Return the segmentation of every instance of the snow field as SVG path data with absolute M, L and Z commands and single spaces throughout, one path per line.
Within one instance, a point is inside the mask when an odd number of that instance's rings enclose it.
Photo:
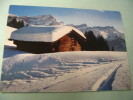
M 90 91 L 109 90 L 113 90 L 130 89 L 130 79 L 128 73 L 129 75 L 127 64 L 127 53 L 125 52 L 117 52 L 97 51 L 79 51 L 75 52 L 63 52 L 44 54 L 18 54 L 11 57 L 9 57 L 5 58 L 3 62 L 2 85 L 1 90 L 5 92 L 13 92 L 11 91 L 20 92 L 69 92 L 86 91 Z M 126 79 L 127 83 L 125 81 Z M 125 78 L 120 78 L 123 77 Z

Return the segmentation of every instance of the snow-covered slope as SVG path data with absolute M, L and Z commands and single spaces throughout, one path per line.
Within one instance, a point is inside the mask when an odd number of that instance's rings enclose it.
M 61 52 L 57 53 L 41 54 L 18 54 L 4 59 L 3 64 L 2 83 L 1 90 L 5 92 L 59 92 L 90 91 L 109 90 L 113 90 L 130 89 L 131 87 L 129 73 L 128 69 L 127 54 L 126 52 L 103 52 L 97 51 L 99 52 L 89 51 L 80 51 L 76 52 Z M 20 52 L 22 51 L 18 51 L 16 52 Z
M 17 30 L 18 29 L 7 26 L 5 36 L 6 36 L 5 45 L 11 46 L 15 46 L 13 43 L 13 41 L 9 41 L 8 38 L 9 40 L 12 32 Z
M 59 22 L 51 15 L 42 15 L 30 17 L 31 16 L 17 16 L 10 14 L 9 14 L 8 18 L 8 22 L 12 20 L 14 18 L 16 18 L 18 20 L 23 20 L 26 26 L 27 24 L 30 25 L 49 25 L 47 26 L 52 25 L 64 25 L 64 23 L 63 22 Z

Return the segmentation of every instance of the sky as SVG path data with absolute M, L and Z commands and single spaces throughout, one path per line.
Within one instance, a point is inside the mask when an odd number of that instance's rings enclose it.
M 120 12 L 116 11 L 99 10 L 83 9 L 66 8 L 49 7 L 45 7 L 29 6 L 23 6 L 11 5 L 9 10 L 9 14 L 14 14 L 20 16 L 30 16 L 47 15 L 51 15 L 53 16 L 58 20 L 56 21 L 63 22 L 66 24 L 73 24 L 75 25 L 86 24 L 90 27 L 97 26 L 112 26 L 114 27 L 121 32 L 123 32 L 123 28 L 121 16 Z

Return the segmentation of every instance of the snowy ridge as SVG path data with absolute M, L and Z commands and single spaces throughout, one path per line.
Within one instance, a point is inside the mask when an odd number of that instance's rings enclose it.
M 18 30 L 14 31 L 11 35 L 10 39 L 16 40 L 29 41 L 40 41 L 47 42 L 51 42 L 55 41 L 59 39 L 73 30 L 75 31 L 84 38 L 85 38 L 84 34 L 82 32 L 75 28 L 70 26 L 27 26 L 22 28 L 21 28 Z
M 124 39 L 125 39 L 124 36 L 124 34 L 120 32 L 112 26 L 107 26 L 103 27 L 97 26 L 93 27 L 89 27 L 85 24 L 80 24 L 82 25 L 70 25 L 80 30 L 84 33 L 88 31 L 93 31 L 96 37 L 97 36 L 101 35 L 105 38 L 104 39 L 112 41 L 110 40 L 114 40 L 118 38 L 118 37 Z

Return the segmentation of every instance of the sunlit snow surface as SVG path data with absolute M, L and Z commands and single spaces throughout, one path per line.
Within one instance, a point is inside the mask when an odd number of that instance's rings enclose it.
M 85 91 L 89 91 L 110 90 L 121 90 L 130 89 L 131 87 L 129 73 L 128 69 L 127 54 L 126 52 L 107 52 L 98 51 L 96 52 L 92 51 L 88 51 L 66 52 L 53 53 L 45 54 L 33 54 L 25 53 L 20 51 L 15 51 L 15 49 L 9 50 L 9 47 L 8 49 L 5 53 L 9 51 L 12 52 L 16 52 L 16 55 L 15 53 L 10 56 L 12 57 L 5 57 L 3 61 L 3 65 L 2 82 L 1 91 L 6 92 L 68 92 Z

